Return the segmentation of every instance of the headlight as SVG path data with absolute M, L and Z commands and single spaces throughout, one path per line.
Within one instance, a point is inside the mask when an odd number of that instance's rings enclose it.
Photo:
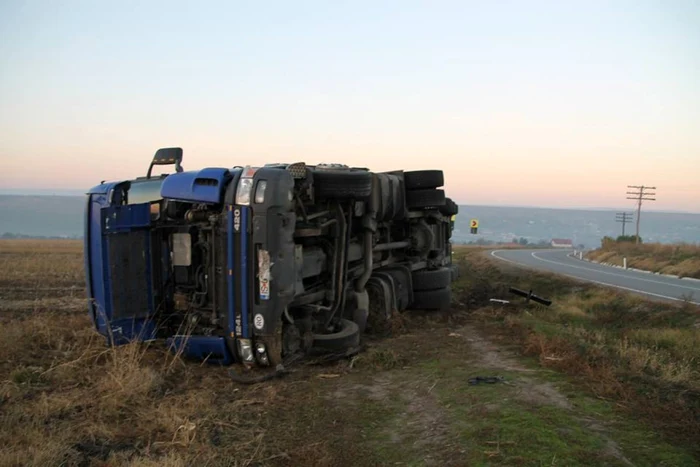
M 244 363 L 254 363 L 254 358 L 252 345 L 250 339 L 238 339 L 237 343 L 239 354 Z
M 266 348 L 264 343 L 257 343 L 256 346 L 256 356 L 259 364 L 266 366 L 269 364 L 269 359 L 266 352 Z
M 240 180 L 237 190 L 236 197 L 236 204 L 241 205 L 250 205 L 250 200 L 253 184 L 253 178 L 244 178 Z
M 262 180 L 258 182 L 255 194 L 255 203 L 260 204 L 264 203 L 266 187 L 267 186 L 267 182 L 263 180 Z

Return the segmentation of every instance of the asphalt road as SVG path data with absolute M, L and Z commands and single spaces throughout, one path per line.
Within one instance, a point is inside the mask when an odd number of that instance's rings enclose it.
M 700 281 L 675 278 L 662 275 L 622 269 L 583 261 L 569 256 L 572 250 L 494 250 L 489 253 L 497 259 L 529 268 L 544 271 L 551 272 L 569 277 L 636 293 L 663 300 L 680 301 L 688 300 L 692 303 L 700 305 Z

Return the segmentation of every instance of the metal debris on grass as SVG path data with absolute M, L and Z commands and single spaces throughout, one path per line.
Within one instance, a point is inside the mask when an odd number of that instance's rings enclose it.
M 500 376 L 477 376 L 468 380 L 470 385 L 477 385 L 481 383 L 494 384 L 494 383 L 505 382 L 505 378 Z

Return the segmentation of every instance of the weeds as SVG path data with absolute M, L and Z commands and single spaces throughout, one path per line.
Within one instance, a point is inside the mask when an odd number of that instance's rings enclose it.
M 587 254 L 587 258 L 600 262 L 606 262 L 622 266 L 623 258 L 627 258 L 628 267 L 662 273 L 677 275 L 684 277 L 700 278 L 700 245 L 694 244 L 662 244 L 658 243 L 636 244 L 629 242 L 604 242 L 600 248 Z
M 399 368 L 405 365 L 407 361 L 405 357 L 399 354 L 395 350 L 389 349 L 371 349 L 366 352 L 356 357 L 354 361 L 353 366 L 357 368 L 367 367 L 368 366 L 375 369 L 384 370 L 390 370 L 395 368 Z
M 34 289 L 40 293 L 43 289 L 51 289 L 50 297 L 72 289 L 83 291 L 85 286 L 82 256 L 82 242 L 78 240 L 52 241 L 23 240 L 0 240 L 0 290 L 7 291 L 22 289 Z
M 43 369 L 40 367 L 31 366 L 27 367 L 21 365 L 13 369 L 10 374 L 10 378 L 13 383 L 20 386 L 24 385 L 29 386 L 36 386 L 47 383 L 43 376 Z
M 413 433 L 402 420 L 417 422 L 422 434 L 449 413 L 455 432 L 468 434 L 463 442 L 493 456 L 489 461 L 509 465 L 542 458 L 527 449 L 533 420 L 546 431 L 553 416 L 556 428 L 570 422 L 545 412 L 510 405 L 504 413 L 483 402 L 493 388 L 478 392 L 466 382 L 473 369 L 469 360 L 479 350 L 454 329 L 479 324 L 553 372 L 568 374 L 590 393 L 613 402 L 622 410 L 657 426 L 679 443 L 692 447 L 698 436 L 698 380 L 700 316 L 696 308 L 661 305 L 537 274 L 526 274 L 495 265 L 477 249 L 460 249 L 456 257 L 462 266 L 461 280 L 455 285 L 454 300 L 457 308 L 450 313 L 393 314 L 391 336 L 356 357 L 351 365 L 317 369 L 323 374 L 339 374 L 339 378 L 315 378 L 309 366 L 283 379 L 257 386 L 233 386 L 222 369 L 208 364 L 187 364 L 178 353 L 156 343 L 134 343 L 118 347 L 106 347 L 104 338 L 93 331 L 83 300 L 69 295 L 77 289 L 39 293 L 60 284 L 83 287 L 81 248 L 64 242 L 55 248 L 48 243 L 0 243 L 0 262 L 11 271 L 0 276 L 3 297 L 0 307 L 0 465 L 220 465 L 358 465 L 404 458 L 407 450 L 420 457 L 426 453 L 401 438 L 394 442 L 384 431 L 390 424 L 396 432 Z M 510 284 L 555 299 L 551 308 L 527 305 L 492 306 L 489 298 L 507 298 Z M 460 461 L 460 446 L 444 432 L 427 455 Z M 359 403 L 351 388 L 360 387 L 368 397 Z M 519 441 L 499 441 L 498 430 Z M 439 367 L 423 368 L 422 363 L 434 360 Z M 584 460 L 589 445 L 584 442 L 579 453 Z M 475 407 L 475 412 L 459 412 L 463 407 Z M 547 439 L 557 440 L 558 431 L 552 431 Z M 567 445 L 560 442 L 559 451 L 565 455 Z M 439 393 L 444 405 L 432 398 Z M 360 443 L 363 452 L 353 450 Z
M 506 266 L 495 269 L 480 269 L 482 273 L 487 272 L 491 290 L 497 290 L 503 285 L 511 283 L 539 284 L 546 279 L 553 293 L 554 304 L 546 309 L 530 307 L 504 313 L 493 313 L 493 308 L 485 303 L 473 315 L 495 333 L 504 334 L 503 339 L 520 343 L 523 354 L 537 358 L 540 365 L 571 375 L 598 397 L 614 400 L 629 413 L 657 427 L 669 435 L 691 445 L 700 438 L 700 332 L 699 326 L 700 310 L 697 306 L 668 304 L 648 301 L 619 292 L 588 285 L 583 286 L 559 277 L 529 272 L 527 278 L 518 277 L 521 271 Z M 475 254 L 471 253 L 464 258 L 469 262 Z M 473 262 L 477 264 L 484 259 L 476 257 Z
M 95 465 L 172 466 L 219 463 L 230 465 L 251 465 L 263 459 L 270 459 L 274 462 L 316 465 L 331 452 L 311 447 L 294 451 L 300 431 L 314 425 L 299 418 L 299 408 L 310 407 L 313 411 L 322 402 L 302 385 L 279 381 L 264 387 L 235 387 L 222 369 L 208 364 L 185 364 L 180 353 L 156 343 L 133 343 L 117 347 L 107 347 L 105 339 L 94 331 L 85 305 L 82 249 L 79 242 L 46 242 L 0 241 L 0 387 L 0 465 Z M 297 418 L 286 423 L 277 421 L 285 411 Z M 192 330 L 183 328 L 180 333 L 186 338 Z M 289 453 L 279 451 L 278 446 L 285 446 Z M 288 389 L 278 391 L 275 387 L 287 385 Z M 390 356 L 386 355 L 385 364 L 390 365 Z

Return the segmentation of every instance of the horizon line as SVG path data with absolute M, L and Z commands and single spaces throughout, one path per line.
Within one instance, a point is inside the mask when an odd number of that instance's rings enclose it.
M 579 206 L 568 206 L 564 207 L 560 206 L 532 205 L 508 204 L 470 204 L 457 202 L 458 206 L 488 207 L 505 208 L 538 209 L 563 210 L 602 211 L 635 211 L 627 208 L 619 207 Z M 0 196 L 36 196 L 59 197 L 77 197 L 84 196 L 88 194 L 79 190 L 63 189 L 56 190 L 46 189 L 32 190 L 12 189 L 0 189 Z M 679 209 L 659 209 L 649 208 L 642 211 L 649 212 L 679 214 L 687 214 L 700 215 L 700 211 L 690 211 Z

